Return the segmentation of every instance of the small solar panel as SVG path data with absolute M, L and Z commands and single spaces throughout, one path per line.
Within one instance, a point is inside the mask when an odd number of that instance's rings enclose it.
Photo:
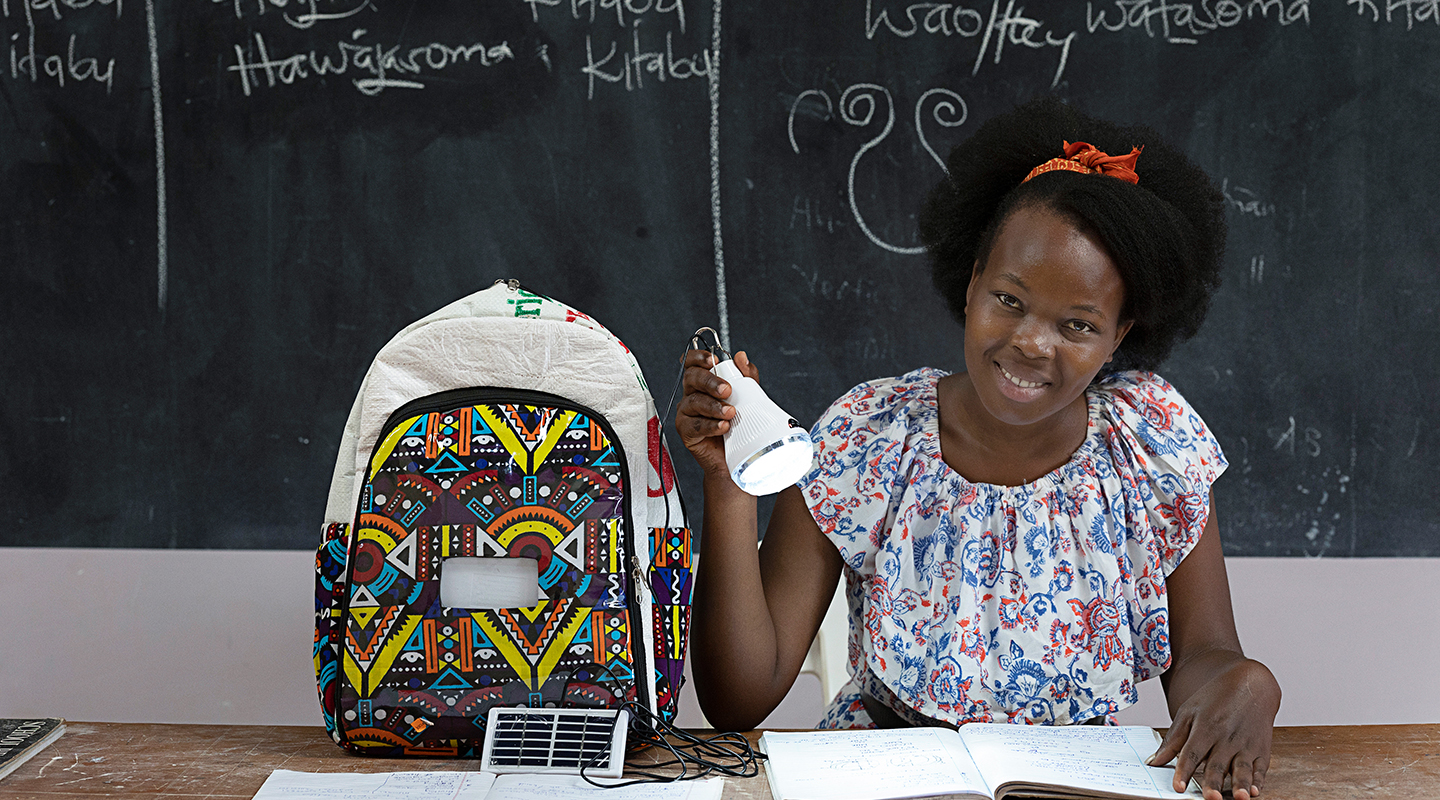
M 558 773 L 579 774 L 583 766 L 587 774 L 602 777 L 620 777 L 623 771 L 628 714 L 625 710 L 492 707 L 489 713 L 480 769 L 497 773 Z

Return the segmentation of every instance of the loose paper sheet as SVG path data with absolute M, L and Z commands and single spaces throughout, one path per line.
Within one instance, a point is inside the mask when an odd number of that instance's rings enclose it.
M 845 732 L 764 733 L 763 744 L 771 758 L 779 796 L 789 800 L 866 800 L 870 798 L 900 798 L 947 794 L 988 793 L 976 767 L 951 730 L 943 737 L 933 728 L 866 731 L 864 737 Z
M 593 797 L 597 800 L 720 800 L 723 789 L 723 779 L 717 778 L 660 783 L 651 783 L 615 788 L 601 789 L 587 783 L 577 776 L 564 775 L 511 774 L 498 777 L 489 794 L 488 800 L 541 800 L 574 798 L 578 796 Z M 600 783 L 612 782 L 608 779 L 595 779 Z
M 496 776 L 487 772 L 403 772 L 363 774 L 359 773 L 310 773 L 275 769 L 255 796 L 255 800 L 484 800 Z
M 255 800 L 522 800 L 587 796 L 605 800 L 720 800 L 724 781 L 718 778 L 605 789 L 590 785 L 577 776 L 516 774 L 500 776 L 486 772 L 405 772 L 362 774 L 352 773 L 309 773 L 275 769 L 255 796 Z

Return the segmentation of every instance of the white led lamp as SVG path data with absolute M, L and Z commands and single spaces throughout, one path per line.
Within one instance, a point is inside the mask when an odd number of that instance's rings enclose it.
M 710 371 L 730 384 L 731 394 L 727 400 L 736 410 L 728 431 L 723 435 L 727 467 L 734 482 L 747 493 L 758 496 L 776 493 L 794 484 L 810 470 L 813 458 L 813 443 L 807 430 L 770 399 L 755 380 L 743 375 L 730 356 L 723 348 L 716 344 L 707 348 L 719 362 Z

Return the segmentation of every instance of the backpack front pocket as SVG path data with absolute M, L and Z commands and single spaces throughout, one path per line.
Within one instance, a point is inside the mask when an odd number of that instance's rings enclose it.
M 637 659 L 644 655 L 630 568 L 634 562 L 626 461 L 617 439 L 603 416 L 567 400 L 540 392 L 478 389 L 439 394 L 411 403 L 391 416 L 369 462 L 349 546 L 345 593 L 336 623 L 343 633 L 336 721 L 350 749 L 375 754 L 478 755 L 487 712 L 491 706 L 614 707 L 628 699 L 640 699 L 645 681 L 636 679 Z M 514 608 L 460 608 L 441 604 L 440 584 L 447 559 L 533 559 L 537 604 Z

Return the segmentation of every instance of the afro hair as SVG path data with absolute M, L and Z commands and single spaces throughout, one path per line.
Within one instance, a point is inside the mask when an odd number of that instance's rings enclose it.
M 949 154 L 948 176 L 931 192 L 920 214 L 920 234 L 933 260 L 933 280 L 957 320 L 964 324 L 966 290 L 973 272 L 983 269 L 1000 226 L 1016 209 L 1042 207 L 1060 214 L 1099 239 L 1119 270 L 1126 290 L 1122 317 L 1135 323 L 1105 371 L 1157 368 L 1177 343 L 1197 333 L 1219 282 L 1226 233 L 1223 196 L 1204 172 L 1147 126 L 1125 127 L 1092 118 L 1054 98 L 1039 98 L 988 121 Z M 1144 147 L 1135 169 L 1138 185 L 1111 177 L 1056 170 L 1024 180 L 1033 168 L 1062 154 L 1063 142 L 1084 141 L 1110 154 L 1128 154 L 1134 146 Z

